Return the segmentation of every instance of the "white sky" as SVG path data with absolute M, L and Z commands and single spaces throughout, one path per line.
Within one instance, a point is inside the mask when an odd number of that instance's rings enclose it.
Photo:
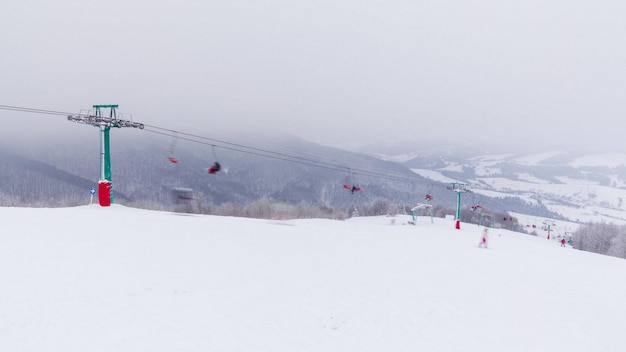
M 510 146 L 626 147 L 623 139 L 626 81 L 626 3 L 622 1 L 561 0 L 543 1 L 355 1 L 330 0 L 312 1 L 199 1 L 153 1 L 7 0 L 0 14 L 0 104 L 77 112 L 94 104 L 120 103 L 120 112 L 131 113 L 140 122 L 187 131 L 273 127 L 313 139 L 336 143 L 368 143 L 384 140 L 417 139 L 504 144 Z M 20 114 L 0 111 L 0 119 L 15 121 Z

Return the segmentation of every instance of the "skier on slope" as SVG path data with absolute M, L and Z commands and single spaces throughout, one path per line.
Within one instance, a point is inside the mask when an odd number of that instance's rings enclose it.
M 488 238 L 489 238 L 488 234 L 488 230 L 489 229 L 485 228 L 482 234 L 481 239 L 478 245 L 478 247 L 481 247 L 488 248 Z

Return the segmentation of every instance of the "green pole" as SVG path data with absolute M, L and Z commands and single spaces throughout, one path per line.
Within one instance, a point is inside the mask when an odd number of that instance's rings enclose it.
M 111 164 L 110 153 L 110 126 L 106 126 L 103 131 L 104 135 L 104 179 L 110 182 L 111 187 L 110 188 L 110 200 L 112 204 L 114 202 L 112 182 Z
M 461 192 L 457 191 L 457 208 L 456 219 L 459 220 L 460 220 L 461 198 Z
M 110 152 L 110 125 L 106 125 L 100 124 L 101 134 L 102 132 L 101 169 L 101 179 L 109 181 L 110 185 L 110 202 L 113 203 L 114 199 L 113 194 Z M 115 109 L 119 106 L 115 105 L 92 105 L 96 110 L 96 116 L 102 118 L 102 108 L 110 108 L 110 118 L 116 117 Z

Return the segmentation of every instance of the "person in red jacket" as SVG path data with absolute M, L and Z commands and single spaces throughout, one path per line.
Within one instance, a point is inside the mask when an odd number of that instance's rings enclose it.
M 221 170 L 221 165 L 217 162 L 216 162 L 208 169 L 208 173 L 210 174 L 214 174 Z
M 564 239 L 566 238 L 562 238 L 561 241 L 561 247 L 565 247 L 566 240 Z
M 360 191 L 360 187 L 358 187 L 354 185 L 352 186 L 344 184 L 343 187 L 345 189 L 350 190 L 353 195 L 356 192 Z
M 480 242 L 479 241 L 478 247 L 488 248 L 488 238 L 489 238 L 488 234 L 488 230 L 486 227 L 483 231 Z

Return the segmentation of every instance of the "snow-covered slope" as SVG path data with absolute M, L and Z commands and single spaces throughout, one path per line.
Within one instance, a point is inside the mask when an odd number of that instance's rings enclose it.
M 579 222 L 604 221 L 626 225 L 626 154 L 620 153 L 586 154 L 556 151 L 532 154 L 488 154 L 463 158 L 455 157 L 449 153 L 440 152 L 437 163 L 432 162 L 433 156 L 420 156 L 407 163 L 413 172 L 436 182 L 461 182 L 468 183 L 475 194 L 491 198 L 507 199 L 517 198 L 532 206 L 540 206 L 571 221 Z
M 556 241 L 492 228 L 489 250 L 476 247 L 482 229 L 465 223 L 458 231 L 451 220 L 418 218 L 414 227 L 409 216 L 356 218 L 345 221 L 313 220 L 280 221 L 174 214 L 121 207 L 86 206 L 54 209 L 0 208 L 3 226 L 0 235 L 0 350 L 5 351 L 354 351 L 625 351 L 621 325 L 626 309 L 623 301 L 626 296 L 626 261 L 561 247 Z

